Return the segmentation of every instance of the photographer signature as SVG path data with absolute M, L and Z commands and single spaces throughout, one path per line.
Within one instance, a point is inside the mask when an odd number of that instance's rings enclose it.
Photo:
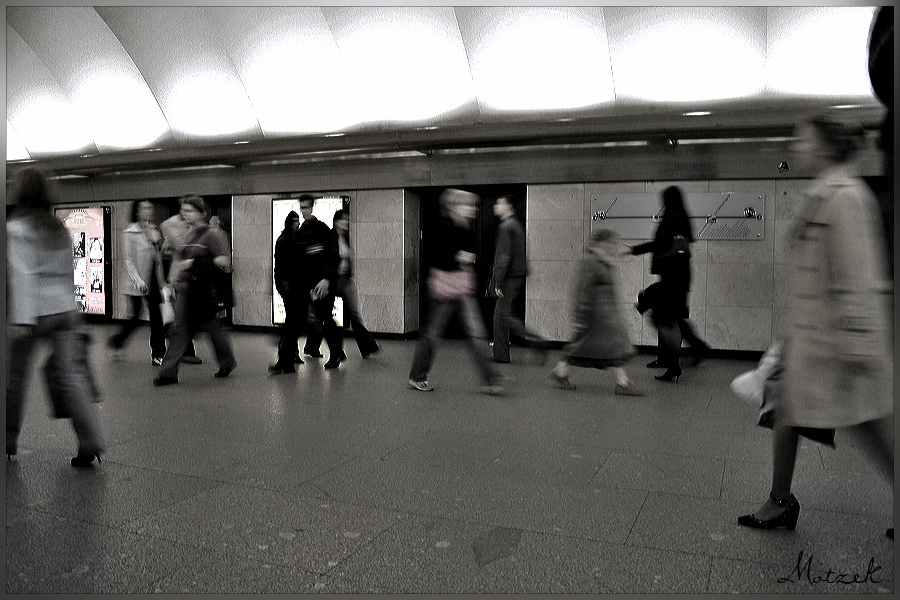
M 829 568 L 824 575 L 812 575 L 812 565 L 814 554 L 810 555 L 804 564 L 804 551 L 799 552 L 797 563 L 794 569 L 788 576 L 779 578 L 777 583 L 799 583 L 805 575 L 808 582 L 813 585 L 821 583 L 859 584 L 868 582 L 875 583 L 880 583 L 882 579 L 876 579 L 875 575 L 883 568 L 875 564 L 874 557 L 870 559 L 865 575 L 837 570 Z

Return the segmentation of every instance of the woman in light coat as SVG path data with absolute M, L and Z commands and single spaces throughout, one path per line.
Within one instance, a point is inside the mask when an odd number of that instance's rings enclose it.
M 565 348 L 565 356 L 550 373 L 550 377 L 561 389 L 574 390 L 576 386 L 568 379 L 569 366 L 612 370 L 616 380 L 615 394 L 620 395 L 643 395 L 635 387 L 627 375 L 623 367 L 635 352 L 629 338 L 624 318 L 619 308 L 615 270 L 612 259 L 616 254 L 617 241 L 613 232 L 607 228 L 592 233 L 590 248 L 580 262 L 575 281 L 572 305 L 574 334 L 572 340 Z
M 140 323 L 141 305 L 146 302 L 148 309 L 150 328 L 151 363 L 157 366 L 161 364 L 166 351 L 165 332 L 160 306 L 162 299 L 161 291 L 164 281 L 160 249 L 162 242 L 161 233 L 153 221 L 155 211 L 152 203 L 146 200 L 133 202 L 130 223 L 123 231 L 123 242 L 124 268 L 120 281 L 120 292 L 130 301 L 131 315 L 119 331 L 109 339 L 109 347 L 116 351 L 120 350 Z
M 75 304 L 72 267 L 73 251 L 72 238 L 62 222 L 51 212 L 52 190 L 47 177 L 42 170 L 29 166 L 16 175 L 14 199 L 15 208 L 7 223 L 7 321 L 6 451 L 8 459 L 18 453 L 18 440 L 24 417 L 24 405 L 31 365 L 38 342 L 44 339 L 50 344 L 52 351 L 43 370 L 57 418 L 70 418 L 78 443 L 77 455 L 70 460 L 73 467 L 87 467 L 106 450 L 98 416 L 93 405 L 98 400 L 86 358 L 88 351 L 85 333 L 81 330 L 82 317 Z
M 777 399 L 773 437 L 773 473 L 770 497 L 755 513 L 738 518 L 741 525 L 757 528 L 795 527 L 801 506 L 790 491 L 799 437 L 804 428 L 830 429 L 845 428 L 857 435 L 864 450 L 893 486 L 892 365 L 888 310 L 891 298 L 883 251 L 884 246 L 876 201 L 866 184 L 852 173 L 851 158 L 863 140 L 863 128 L 824 114 L 798 125 L 792 150 L 798 167 L 811 169 L 817 176 L 805 194 L 802 212 L 790 237 L 790 281 L 789 322 L 784 351 L 784 373 Z

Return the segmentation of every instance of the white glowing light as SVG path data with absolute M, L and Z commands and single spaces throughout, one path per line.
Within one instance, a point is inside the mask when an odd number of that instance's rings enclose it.
M 398 8 L 384 14 L 390 18 L 360 21 L 352 35 L 341 41 L 340 48 L 348 66 L 347 75 L 353 83 L 356 113 L 361 122 L 385 120 L 414 121 L 429 119 L 457 108 L 475 99 L 468 62 L 457 29 L 450 30 L 446 23 L 427 10 Z
M 173 129 L 192 135 L 214 137 L 246 132 L 255 127 L 256 121 L 248 105 L 246 94 L 240 84 L 228 78 L 222 73 L 206 71 L 192 74 L 175 83 L 168 99 L 169 113 Z
M 73 95 L 73 100 L 79 112 L 88 123 L 97 145 L 121 149 L 143 148 L 152 144 L 165 135 L 168 126 L 152 94 L 145 84 L 113 71 L 95 74 L 85 75 Z
M 865 42 L 875 9 L 870 7 L 785 7 L 778 10 L 778 21 L 771 18 L 772 28 L 768 49 L 768 84 L 771 89 L 795 95 L 871 96 L 867 67 L 867 48 Z
M 6 161 L 26 160 L 32 158 L 22 140 L 11 123 L 7 119 L 6 152 Z
M 604 31 L 586 20 L 579 19 L 566 11 L 547 8 L 514 13 L 516 18 L 500 26 L 484 39 L 478 53 L 472 60 L 479 98 L 486 106 L 501 110 L 571 109 L 612 102 L 614 94 L 609 67 L 608 47 Z
M 26 105 L 21 106 L 17 112 L 15 121 L 17 130 L 22 137 L 28 141 L 28 149 L 34 157 L 43 154 L 81 153 L 92 148 L 92 141 L 83 126 L 83 122 L 65 99 L 48 94 L 37 95 Z
M 279 134 L 324 133 L 359 123 L 346 94 L 346 76 L 342 61 L 332 38 L 310 36 L 301 42 L 293 39 L 270 40 L 251 51 L 241 66 L 241 76 L 263 132 Z
M 685 20 L 646 28 L 635 34 L 614 61 L 617 95 L 645 101 L 666 102 L 692 102 L 754 96 L 764 90 L 765 59 L 761 48 L 754 47 L 751 41 L 708 20 Z

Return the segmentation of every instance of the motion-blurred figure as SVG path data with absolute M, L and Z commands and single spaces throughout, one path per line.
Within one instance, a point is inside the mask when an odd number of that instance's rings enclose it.
M 154 221 L 155 210 L 151 202 L 146 200 L 132 202 L 131 222 L 123 231 L 123 244 L 124 271 L 120 279 L 120 292 L 130 300 L 131 315 L 119 331 L 109 339 L 108 344 L 114 351 L 120 350 L 140 323 L 141 306 L 146 302 L 148 310 L 150 330 L 151 363 L 156 366 L 161 365 L 166 349 L 165 331 L 160 306 L 162 299 L 161 291 L 165 283 L 160 249 L 162 244 L 162 236 Z
M 293 209 L 285 217 L 284 228 L 276 240 L 274 251 L 273 274 L 277 293 L 282 297 L 285 313 L 285 320 L 282 326 L 278 347 L 278 361 L 268 369 L 271 374 L 279 374 L 295 372 L 294 364 L 304 364 L 298 353 L 298 341 L 301 315 L 305 318 L 307 302 L 306 294 L 301 292 L 299 267 L 297 263 L 296 244 L 296 234 L 300 226 L 300 217 Z M 282 348 L 282 344 L 288 344 L 289 348 Z
M 455 189 L 446 189 L 439 197 L 441 219 L 436 232 L 436 250 L 432 258 L 428 284 L 430 306 L 427 323 L 419 337 L 409 375 L 408 386 L 420 391 L 430 391 L 434 389 L 428 378 L 438 343 L 450 318 L 458 312 L 467 338 L 470 353 L 483 382 L 481 391 L 493 395 L 504 393 L 504 379 L 492 362 L 487 341 L 487 332 L 480 314 L 478 304 L 474 297 L 475 282 L 476 240 L 473 224 L 477 210 L 478 195 Z
M 78 441 L 77 455 L 70 460 L 73 467 L 87 467 L 106 450 L 97 413 L 92 403 L 98 400 L 87 361 L 86 334 L 81 330 L 82 316 L 75 308 L 72 265 L 73 253 L 72 239 L 64 225 L 51 211 L 53 192 L 47 175 L 38 168 L 25 168 L 15 176 L 14 202 L 15 207 L 7 223 L 7 330 L 6 451 L 8 459 L 17 454 L 19 436 L 24 416 L 23 410 L 32 358 L 38 341 L 43 338 L 51 344 L 52 352 L 44 369 L 56 418 L 70 418 Z
M 894 44 L 893 40 L 894 18 L 894 6 L 884 6 L 877 9 L 870 32 L 868 47 L 868 72 L 871 85 L 876 96 L 886 108 L 886 113 L 880 128 L 879 147 L 882 153 L 884 175 L 887 180 L 889 195 L 882 206 L 883 223 L 885 230 L 889 277 L 893 280 L 894 240 L 893 222 L 894 208 L 893 204 L 894 190 L 894 106 L 893 98 L 894 86 Z
M 170 296 L 174 294 L 174 281 L 172 277 L 172 266 L 182 259 L 181 250 L 184 244 L 184 240 L 190 228 L 183 216 L 179 206 L 179 212 L 160 223 L 160 230 L 163 237 L 163 244 L 161 249 L 163 264 L 163 272 Z M 196 353 L 194 341 L 190 341 L 181 362 L 187 364 L 202 364 L 202 360 Z M 174 322 L 167 329 L 168 336 L 174 328 Z M 179 205 L 183 205 L 184 197 L 179 200 Z
M 634 353 L 634 347 L 630 342 L 624 317 L 619 310 L 616 273 L 612 261 L 617 252 L 618 241 L 613 231 L 603 229 L 592 233 L 589 250 L 580 261 L 573 288 L 572 313 L 574 331 L 571 342 L 566 346 L 563 357 L 549 375 L 562 389 L 574 390 L 576 386 L 568 378 L 569 365 L 581 367 L 612 370 L 616 380 L 615 394 L 635 396 L 644 395 L 633 384 L 623 367 Z
M 517 337 L 517 342 L 539 350 L 543 357 L 546 353 L 547 341 L 537 334 L 527 329 L 522 318 L 514 313 L 514 303 L 523 293 L 528 269 L 524 229 L 516 217 L 511 196 L 502 196 L 496 199 L 493 209 L 500 222 L 497 231 L 496 247 L 493 265 L 493 292 L 497 298 L 493 319 L 493 343 L 492 350 L 494 361 L 501 363 L 510 363 L 510 333 Z
M 223 235 L 207 225 L 208 206 L 201 196 L 189 195 L 182 199 L 181 212 L 186 222 L 191 228 L 185 237 L 181 252 L 182 259 L 173 264 L 169 277 L 175 282 L 176 318 L 170 345 L 153 385 L 160 386 L 178 383 L 178 367 L 194 335 L 201 329 L 205 329 L 212 343 L 219 367 L 214 376 L 219 378 L 228 376 L 237 365 L 229 335 L 222 325 L 219 315 L 222 309 L 221 286 L 221 274 L 230 267 L 228 244 Z
M 857 436 L 862 447 L 893 487 L 892 360 L 887 323 L 888 281 L 885 266 L 883 237 L 876 201 L 867 185 L 853 174 L 851 159 L 864 140 L 862 127 L 829 115 L 822 115 L 798 125 L 792 149 L 797 163 L 817 174 L 807 191 L 795 229 L 790 234 L 790 275 L 789 318 L 784 349 L 784 372 L 775 406 L 772 485 L 768 500 L 754 513 L 737 519 L 742 526 L 767 529 L 778 527 L 795 528 L 801 507 L 791 490 L 799 436 L 804 428 L 829 429 L 846 427 Z

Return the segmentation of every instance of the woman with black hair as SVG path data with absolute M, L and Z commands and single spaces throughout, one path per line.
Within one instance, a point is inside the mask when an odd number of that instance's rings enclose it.
M 120 282 L 120 292 L 130 300 L 131 315 L 119 331 L 110 338 L 108 344 L 113 351 L 121 350 L 132 333 L 140 323 L 140 313 L 142 304 L 146 302 L 148 309 L 150 333 L 151 363 L 156 366 L 161 365 L 166 351 L 165 331 L 160 306 L 162 300 L 161 291 L 164 280 L 160 248 L 162 244 L 162 236 L 154 221 L 155 211 L 152 203 L 146 200 L 132 202 L 130 223 L 123 231 L 122 241 L 124 269 Z
M 653 285 L 651 297 L 639 299 L 638 310 L 652 309 L 652 320 L 658 331 L 658 358 L 647 367 L 665 367 L 665 373 L 654 378 L 663 381 L 677 381 L 682 372 L 679 359 L 679 352 L 683 338 L 687 337 L 696 354 L 695 362 L 698 362 L 709 346 L 696 336 L 687 321 L 689 313 L 687 300 L 691 282 L 690 245 L 694 239 L 680 188 L 671 185 L 662 192 L 663 210 L 653 241 L 631 247 L 629 254 L 640 255 L 648 252 L 652 253 L 651 273 L 660 276 L 659 282 Z
M 75 304 L 72 274 L 73 240 L 65 226 L 51 211 L 53 191 L 47 175 L 40 169 L 28 167 L 15 176 L 14 209 L 7 223 L 7 321 L 6 451 L 8 459 L 17 454 L 19 435 L 24 417 L 23 410 L 31 364 L 37 342 L 43 338 L 50 343 L 52 351 L 43 370 L 46 378 L 56 418 L 70 418 L 78 441 L 77 455 L 70 460 L 73 467 L 87 467 L 106 450 L 98 416 L 93 405 L 98 400 L 87 361 L 86 335 L 81 329 L 82 317 Z

